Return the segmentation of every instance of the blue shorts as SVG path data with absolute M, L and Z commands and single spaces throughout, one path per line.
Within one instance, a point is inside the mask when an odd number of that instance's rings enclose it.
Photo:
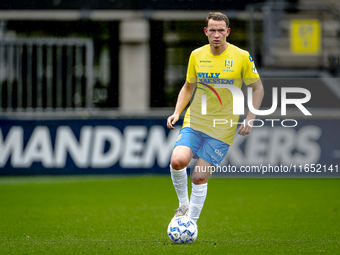
M 227 153 L 230 146 L 226 143 L 211 137 L 201 132 L 195 130 L 189 127 L 185 127 L 180 130 L 177 140 L 174 146 L 175 147 L 179 145 L 183 145 L 189 147 L 192 151 L 194 155 L 194 158 L 201 158 L 214 166 L 219 166 Z

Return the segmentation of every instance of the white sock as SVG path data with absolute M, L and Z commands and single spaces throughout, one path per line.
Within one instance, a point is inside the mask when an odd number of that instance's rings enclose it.
M 207 193 L 207 183 L 198 185 L 195 185 L 193 182 L 192 185 L 192 191 L 190 200 L 189 211 L 189 217 L 195 221 L 196 223 L 198 219 L 202 210 Z
M 188 187 L 187 179 L 187 175 L 186 168 L 179 170 L 173 170 L 170 164 L 170 169 L 172 181 L 176 191 L 179 201 L 179 206 L 184 205 L 188 207 L 189 205 L 188 190 L 187 185 Z

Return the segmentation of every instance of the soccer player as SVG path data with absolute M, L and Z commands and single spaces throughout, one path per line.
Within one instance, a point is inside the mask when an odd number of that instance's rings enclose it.
M 206 170 L 221 163 L 233 141 L 236 132 L 239 115 L 233 115 L 233 88 L 239 90 L 244 82 L 248 86 L 252 87 L 253 95 L 252 99 L 254 108 L 259 109 L 264 93 L 262 84 L 252 59 L 249 53 L 227 42 L 226 38 L 230 35 L 229 20 L 223 13 L 213 12 L 208 15 L 204 32 L 208 39 L 208 44 L 193 51 L 190 56 L 185 84 L 179 93 L 174 113 L 167 120 L 168 129 L 174 129 L 174 125 L 178 120 L 181 113 L 191 100 L 190 106 L 187 110 L 182 127 L 172 153 L 170 168 L 171 176 L 179 201 L 179 206 L 174 217 L 187 215 L 197 222 L 201 212 L 207 193 L 207 184 L 211 171 Z M 252 128 L 252 121 L 256 116 L 250 110 L 237 133 L 243 136 L 249 134 Z M 192 175 L 192 191 L 189 203 L 187 183 L 187 173 L 186 168 L 193 157 L 198 159 Z M 219 122 L 214 120 L 225 120 Z M 217 123 L 228 123 L 226 124 L 215 124 Z

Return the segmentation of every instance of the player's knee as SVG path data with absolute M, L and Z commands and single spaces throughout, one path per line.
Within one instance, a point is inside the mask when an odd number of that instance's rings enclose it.
M 208 179 L 209 178 L 195 177 L 195 175 L 192 179 L 192 181 L 195 185 L 199 185 L 207 183 Z
M 188 165 L 189 162 L 182 157 L 172 157 L 171 160 L 171 167 L 175 170 L 180 170 L 184 168 Z

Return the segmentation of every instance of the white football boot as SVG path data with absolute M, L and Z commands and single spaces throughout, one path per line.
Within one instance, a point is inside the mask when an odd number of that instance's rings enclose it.
M 184 205 L 181 205 L 178 209 L 174 210 L 176 211 L 174 218 L 177 217 L 184 216 L 188 216 L 189 212 L 189 208 Z

